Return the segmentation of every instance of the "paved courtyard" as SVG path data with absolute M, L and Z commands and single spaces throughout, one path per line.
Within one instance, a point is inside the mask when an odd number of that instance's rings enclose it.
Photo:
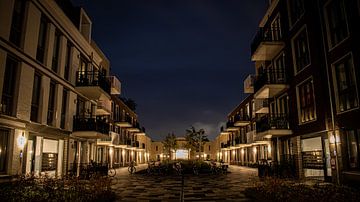
M 257 179 L 257 170 L 254 169 L 236 166 L 230 166 L 229 169 L 230 173 L 226 175 L 222 175 L 200 174 L 199 176 L 189 175 L 184 175 L 184 201 L 249 201 L 242 192 L 247 187 L 251 186 Z M 168 176 L 160 176 L 156 175 L 150 176 L 139 174 L 129 175 L 126 168 L 121 168 L 117 170 L 117 176 L 115 177 L 113 187 L 117 195 L 119 201 L 179 201 L 182 187 L 181 176 L 170 175 Z M 139 165 L 136 170 L 145 169 L 148 165 Z

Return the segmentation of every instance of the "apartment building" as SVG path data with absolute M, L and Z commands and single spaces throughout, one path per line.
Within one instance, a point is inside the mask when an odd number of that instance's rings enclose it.
M 121 145 L 120 141 L 122 132 L 131 130 L 133 126 L 124 128 L 120 127 L 116 128 L 113 118 L 114 109 L 112 108 L 117 101 L 112 99 L 120 96 L 121 90 L 121 84 L 117 77 L 110 75 L 110 63 L 106 56 L 91 38 L 92 22 L 83 9 L 73 7 L 70 1 L 10 0 L 0 1 L 0 93 L 1 97 L 0 114 L 0 175 L 10 176 L 12 175 L 34 173 L 38 175 L 44 173 L 60 177 L 70 171 L 78 173 L 82 164 L 87 164 L 91 161 L 104 162 L 114 165 L 124 164 L 125 160 L 119 161 L 121 155 L 115 155 Z M 150 141 L 145 138 L 140 138 L 142 142 L 132 146 L 139 152 L 135 154 L 139 162 L 146 161 L 146 150 Z M 132 139 L 131 145 L 136 140 L 137 134 L 144 137 L 144 130 L 138 128 L 131 131 Z M 103 148 L 109 138 L 111 147 Z M 131 123 L 137 123 L 135 118 Z
M 255 75 L 249 75 L 244 82 L 245 93 L 252 94 L 241 103 L 250 103 L 247 99 L 252 99 L 252 114 L 254 119 L 248 128 L 248 135 L 245 144 L 262 141 L 264 145 L 263 149 L 258 148 L 248 151 L 250 155 L 249 160 L 254 155 L 253 162 L 259 161 L 256 153 L 260 150 L 263 155 L 259 158 L 277 166 L 285 165 L 293 170 L 298 178 L 314 178 L 332 181 L 345 182 L 359 180 L 359 127 L 355 125 L 359 116 L 359 85 L 357 81 L 359 77 L 359 47 L 358 33 L 355 22 L 359 22 L 359 1 L 336 0 L 318 1 L 308 1 L 274 0 L 269 2 L 269 7 L 260 23 L 259 28 L 251 44 L 251 58 L 255 66 Z M 217 140 L 221 148 L 218 157 L 228 162 L 238 161 L 237 156 L 241 157 L 242 152 L 246 153 L 245 149 L 238 154 L 234 147 L 240 147 L 243 140 L 241 135 L 237 136 L 240 127 L 236 128 L 235 119 L 237 112 L 241 114 L 241 110 L 235 109 L 228 117 L 227 127 L 222 130 Z

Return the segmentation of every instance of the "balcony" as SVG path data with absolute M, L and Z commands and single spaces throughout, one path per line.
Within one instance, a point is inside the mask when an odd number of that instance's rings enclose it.
M 110 82 L 111 86 L 110 93 L 113 95 L 120 95 L 121 93 L 121 83 L 119 79 L 115 76 L 109 76 L 108 78 Z
M 229 132 L 225 130 L 223 126 L 221 126 L 220 129 L 220 135 L 228 135 L 229 133 Z
M 140 130 L 140 124 L 137 122 L 134 123 L 129 127 L 125 129 L 128 130 L 130 132 L 135 133 L 140 132 L 141 128 Z
M 271 60 L 284 48 L 285 44 L 282 40 L 281 33 L 281 29 L 278 27 L 274 27 L 268 28 L 260 27 L 258 31 L 255 36 L 251 45 L 251 56 L 252 61 L 266 61 Z
M 265 114 L 269 113 L 269 106 L 268 99 L 255 99 L 255 113 L 260 114 Z
M 285 72 L 283 69 L 275 71 L 276 70 L 270 69 L 266 69 L 266 70 L 260 73 L 257 77 L 254 84 L 254 91 L 255 93 L 254 98 L 258 99 L 262 99 L 271 98 L 277 95 L 281 92 L 288 88 L 286 76 Z
M 235 127 L 234 122 L 228 121 L 226 124 L 226 130 L 229 132 L 234 131 L 238 131 L 239 129 L 240 128 L 236 126 Z
M 144 135 L 145 136 L 146 135 L 145 131 L 146 132 L 144 127 L 141 127 L 139 132 L 135 132 L 136 135 Z
M 120 127 L 125 128 L 133 127 L 132 126 L 132 118 L 130 116 L 126 115 L 125 117 L 120 117 L 119 120 L 115 120 L 115 124 Z
M 97 103 L 96 115 L 102 116 L 106 115 L 110 115 L 111 113 L 111 101 L 109 100 L 99 100 Z
M 235 124 L 234 122 L 234 126 L 240 126 L 238 127 L 246 126 L 250 124 L 250 117 L 247 115 L 243 115 L 237 114 L 234 118 Z
M 293 133 L 291 129 L 290 131 L 289 125 L 288 118 L 287 114 L 269 114 L 260 118 L 256 123 L 256 131 L 257 135 L 256 140 L 259 141 L 270 138 L 274 137 L 278 137 L 290 135 Z
M 106 119 L 107 118 L 102 117 L 90 118 L 79 117 L 75 116 L 73 122 L 73 134 L 74 136 L 79 137 L 91 139 L 108 138 L 109 136 L 109 130 L 110 126 Z
M 103 138 L 97 140 L 97 145 L 108 145 L 106 146 L 118 145 L 119 143 L 119 134 L 116 133 L 111 131 L 109 137 Z
M 254 88 L 255 76 L 253 75 L 248 75 L 246 79 L 244 81 L 244 93 L 250 94 L 254 93 Z
M 77 71 L 76 74 L 76 90 L 78 91 L 90 99 L 94 100 L 105 99 L 105 98 L 110 99 L 110 93 L 111 91 L 110 86 L 111 86 L 110 82 L 101 72 L 97 71 Z

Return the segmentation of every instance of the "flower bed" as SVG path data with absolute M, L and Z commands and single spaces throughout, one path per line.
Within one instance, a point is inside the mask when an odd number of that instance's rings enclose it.
M 111 188 L 111 179 L 102 177 L 95 178 L 88 180 L 79 180 L 78 178 L 60 179 L 45 177 L 37 178 L 33 177 L 20 177 L 11 182 L 2 183 L 0 187 L 0 197 L 1 201 L 115 201 L 115 194 Z
M 359 190 L 354 189 L 349 187 L 342 186 L 338 186 L 334 184 L 326 183 L 319 183 L 309 184 L 286 180 L 276 179 L 268 178 L 270 179 L 266 179 L 262 182 L 257 183 L 254 187 L 247 188 L 245 191 L 245 195 L 255 201 L 303 201 L 310 202 L 314 201 L 318 202 L 341 201 L 360 201 L 360 195 Z

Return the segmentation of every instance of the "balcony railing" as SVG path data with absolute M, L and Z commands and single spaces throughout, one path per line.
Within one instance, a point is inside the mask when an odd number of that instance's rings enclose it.
M 106 118 L 101 117 L 91 118 L 79 117 L 75 116 L 74 118 L 73 125 L 73 130 L 76 131 L 95 131 L 104 134 L 109 134 L 110 125 L 109 124 L 106 120 Z
M 228 121 L 226 124 L 226 126 L 227 128 L 234 127 L 234 122 Z
M 109 77 L 108 77 L 110 81 L 111 85 L 111 94 L 121 94 L 121 83 L 119 79 L 115 76 L 111 76 Z
M 253 75 L 248 75 L 246 79 L 244 81 L 244 93 L 254 93 L 254 88 L 255 76 Z
M 250 118 L 247 114 L 243 115 L 238 114 L 234 116 L 234 122 L 241 121 L 250 121 Z
M 253 55 L 254 54 L 256 50 L 262 42 L 272 42 L 279 41 L 282 39 L 281 34 L 281 29 L 278 27 L 274 27 L 268 28 L 260 27 L 253 40 L 251 44 L 251 55 Z
M 264 86 L 264 85 L 269 84 L 286 84 L 287 81 L 285 72 L 283 69 L 277 70 L 269 69 L 267 69 L 257 75 L 256 79 L 254 83 L 254 91 L 256 92 Z
M 109 80 L 99 71 L 77 71 L 76 74 L 76 86 L 98 86 L 102 89 L 107 93 L 110 94 L 111 90 L 111 85 Z
M 263 132 L 272 129 L 289 129 L 289 125 L 288 118 L 287 114 L 272 114 L 261 117 L 256 123 L 256 131 L 259 132 Z

